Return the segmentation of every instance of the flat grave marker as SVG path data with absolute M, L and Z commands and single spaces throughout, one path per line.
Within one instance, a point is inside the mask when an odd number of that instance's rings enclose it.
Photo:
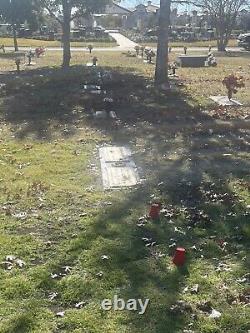
M 238 101 L 233 99 L 229 100 L 228 96 L 210 96 L 210 99 L 217 103 L 218 104 L 224 106 L 242 106 L 243 104 Z
M 97 119 L 117 119 L 117 116 L 115 112 L 113 111 L 108 111 L 110 112 L 103 110 L 101 111 L 97 111 L 94 113 L 94 117 Z
M 117 119 L 117 115 L 115 111 L 110 111 L 109 113 L 109 117 L 113 119 Z
M 111 189 L 134 186 L 138 184 L 140 180 L 137 169 L 136 165 L 132 158 L 132 154 L 129 148 L 126 147 L 108 146 L 99 149 L 99 154 L 101 165 L 102 176 L 103 184 L 104 189 Z
M 30 64 L 28 63 L 23 64 L 26 66 L 35 66 L 37 64 L 35 62 L 31 62 Z
M 105 119 L 109 116 L 108 115 L 106 111 L 96 111 L 95 114 L 95 118 L 100 119 Z
M 85 84 L 83 87 L 84 92 L 87 92 L 93 94 L 98 94 L 96 95 L 104 94 L 105 96 L 106 92 L 106 91 L 101 89 L 101 86 L 97 85 Z

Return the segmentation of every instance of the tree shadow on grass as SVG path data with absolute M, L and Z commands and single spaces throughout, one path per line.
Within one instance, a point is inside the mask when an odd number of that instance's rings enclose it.
M 117 208 L 117 219 L 124 210 L 128 216 L 133 206 L 138 207 L 149 202 L 151 193 L 157 195 L 167 207 L 173 205 L 175 214 L 184 215 L 184 219 L 175 219 L 175 227 L 182 228 L 186 235 L 178 234 L 173 231 L 173 226 L 165 226 L 169 219 L 163 219 L 162 224 L 156 230 L 150 226 L 144 230 L 144 238 L 152 236 L 166 252 L 166 246 L 171 245 L 171 238 L 176 240 L 177 244 L 188 249 L 195 245 L 204 256 L 204 264 L 213 267 L 214 273 L 219 263 L 224 262 L 225 253 L 233 261 L 239 263 L 241 270 L 231 274 L 239 274 L 246 273 L 248 264 L 244 259 L 248 252 L 249 232 L 247 225 L 248 214 L 245 201 L 234 191 L 232 183 L 242 182 L 243 186 L 247 185 L 247 181 L 249 174 L 249 164 L 245 154 L 249 152 L 247 122 L 242 121 L 228 122 L 218 121 L 202 111 L 199 107 L 191 107 L 190 102 L 192 98 L 180 92 L 169 96 L 160 95 L 144 85 L 144 89 L 138 90 L 134 89 L 136 98 L 131 103 L 125 102 L 119 104 L 119 117 L 124 122 L 123 126 L 113 129 L 107 123 L 101 122 L 91 124 L 107 131 L 113 137 L 114 143 L 130 143 L 136 152 L 135 158 L 146 176 L 146 193 L 140 189 L 134 193 Z M 163 332 L 167 324 L 170 328 L 169 332 L 174 332 L 184 326 L 188 316 L 184 315 L 176 318 L 171 321 L 172 315 L 167 316 L 164 311 L 159 313 L 156 306 L 150 312 L 150 318 L 157 318 L 151 332 Z M 180 287 L 185 278 L 176 278 L 177 284 L 172 286 L 171 280 L 173 275 L 167 273 L 165 279 L 157 280 L 157 274 L 153 274 L 152 281 L 159 292 L 162 283 L 173 287 L 177 292 L 173 294 L 173 301 L 181 297 Z M 189 250 L 190 256 L 190 264 L 200 259 L 200 253 L 194 253 Z M 135 278 L 136 274 L 130 274 L 130 282 L 140 291 L 140 283 L 136 283 Z M 143 320 L 135 323 L 136 328 L 141 328 L 145 325 Z M 147 273 L 150 268 L 150 264 L 145 273 L 145 283 L 147 284 Z M 225 298 L 220 301 L 226 308 L 227 304 Z M 109 221 L 109 218 L 102 217 L 101 221 Z M 112 94 L 116 97 L 115 87 Z M 141 234 L 135 238 L 140 239 L 143 235 Z M 126 96 L 125 87 L 122 95 Z M 165 310 L 168 306 L 161 304 Z M 217 301 L 211 296 L 212 302 Z M 145 100 L 150 96 L 152 100 Z M 129 268 L 125 271 L 129 275 Z M 243 326 L 237 329 L 243 330 Z M 158 313 L 156 317 L 154 310 Z
M 13 79 L 14 73 L 2 77 L 2 82 L 6 84 L 6 95 L 1 106 L 1 118 L 15 127 L 18 139 L 23 139 L 28 136 L 32 136 L 38 139 L 51 140 L 54 129 L 50 127 L 52 123 L 57 130 L 58 126 L 63 135 L 72 136 L 75 132 L 77 123 L 81 117 L 90 116 L 91 108 L 97 109 L 102 107 L 102 101 L 103 97 L 95 96 L 83 92 L 83 88 L 84 84 L 100 84 L 99 72 L 104 69 L 90 69 L 83 66 L 75 66 L 66 71 L 55 68 L 45 68 L 33 70 L 19 75 Z M 62 129 L 63 125 L 67 125 L 67 131 Z M 134 83 L 139 85 L 141 78 Z M 125 84 L 126 76 L 123 80 L 123 84 Z M 105 88 L 109 88 L 108 81 Z M 132 67 L 130 71 L 136 71 Z M 118 75 L 118 68 L 116 74 Z

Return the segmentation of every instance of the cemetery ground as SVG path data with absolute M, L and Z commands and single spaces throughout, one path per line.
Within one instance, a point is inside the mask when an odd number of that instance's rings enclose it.
M 61 47 L 61 42 L 59 41 L 51 41 L 41 40 L 29 38 L 18 38 L 18 43 L 19 47 L 31 47 L 33 48 L 42 46 L 47 48 L 52 47 Z M 94 47 L 113 47 L 117 46 L 116 42 L 115 41 L 111 42 L 106 42 L 108 41 L 102 42 L 103 41 L 90 42 L 86 42 L 80 41 L 82 42 L 71 42 L 71 46 L 74 47 L 87 47 L 90 43 Z M 6 47 L 13 47 L 13 38 L 5 38 L 1 37 L 0 40 L 0 45 L 4 45 Z
M 22 332 L 43 333 L 50 332 L 179 333 L 183 332 L 208 333 L 246 333 L 250 330 L 249 285 L 249 234 L 249 136 L 250 86 L 249 55 L 218 57 L 218 68 L 177 69 L 178 78 L 173 79 L 173 92 L 169 95 L 157 92 L 152 81 L 154 66 L 116 52 L 98 53 L 100 67 L 90 68 L 83 65 L 91 58 L 86 54 L 74 52 L 71 69 L 63 73 L 60 68 L 61 53 L 55 52 L 36 60 L 37 64 L 16 75 L 12 61 L 1 60 L 1 83 L 6 84 L 1 90 L 0 111 L 0 259 L 0 333 Z M 134 153 L 133 157 L 143 181 L 135 188 L 103 192 L 97 149 L 104 145 L 127 145 Z M 100 111 L 104 104 L 99 96 L 84 93 L 82 87 L 86 83 L 96 83 L 98 71 L 107 71 L 113 78 L 104 82 L 105 90 L 111 91 L 118 120 L 92 118 L 91 107 Z M 225 93 L 221 83 L 224 76 L 232 72 L 244 75 L 246 87 L 238 92 L 237 97 L 245 106 L 224 108 L 214 105 L 209 96 Z M 113 299 L 114 294 L 125 299 L 136 298 L 151 299 L 145 315 L 141 316 L 137 312 L 101 310 L 100 303 L 104 298 Z M 177 269 L 171 261 L 176 245 L 187 249 L 187 264 L 185 269 Z M 162 202 L 161 219 L 157 221 L 146 220 L 150 204 L 155 200 Z

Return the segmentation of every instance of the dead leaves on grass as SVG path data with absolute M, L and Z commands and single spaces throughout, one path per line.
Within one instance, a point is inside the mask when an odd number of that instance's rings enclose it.
M 61 267 L 60 271 L 56 273 L 51 273 L 51 275 L 50 275 L 52 279 L 60 279 L 66 276 L 71 273 L 72 267 L 68 266 L 64 266 L 62 267 Z
M 1 263 L 5 270 L 11 270 L 16 267 L 17 268 L 24 268 L 26 264 L 24 261 L 18 258 L 13 255 L 7 255 L 4 262 Z

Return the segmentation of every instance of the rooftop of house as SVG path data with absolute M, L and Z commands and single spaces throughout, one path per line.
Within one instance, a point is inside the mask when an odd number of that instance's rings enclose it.
M 108 14 L 124 14 L 122 13 L 126 14 L 131 13 L 131 10 L 120 5 L 115 2 L 111 2 L 113 3 L 107 5 L 105 9 L 105 13 Z
M 152 3 L 152 1 L 148 1 L 147 4 L 143 5 L 145 4 L 140 4 L 138 5 L 134 8 L 130 8 L 130 10 L 134 12 L 135 11 L 141 9 L 146 10 L 146 12 L 151 13 L 156 13 L 159 8 L 161 8 L 157 5 Z
M 148 1 L 148 3 L 146 7 L 147 12 L 156 13 L 157 11 L 157 9 L 158 11 L 160 7 L 159 6 L 152 3 L 152 1 Z

